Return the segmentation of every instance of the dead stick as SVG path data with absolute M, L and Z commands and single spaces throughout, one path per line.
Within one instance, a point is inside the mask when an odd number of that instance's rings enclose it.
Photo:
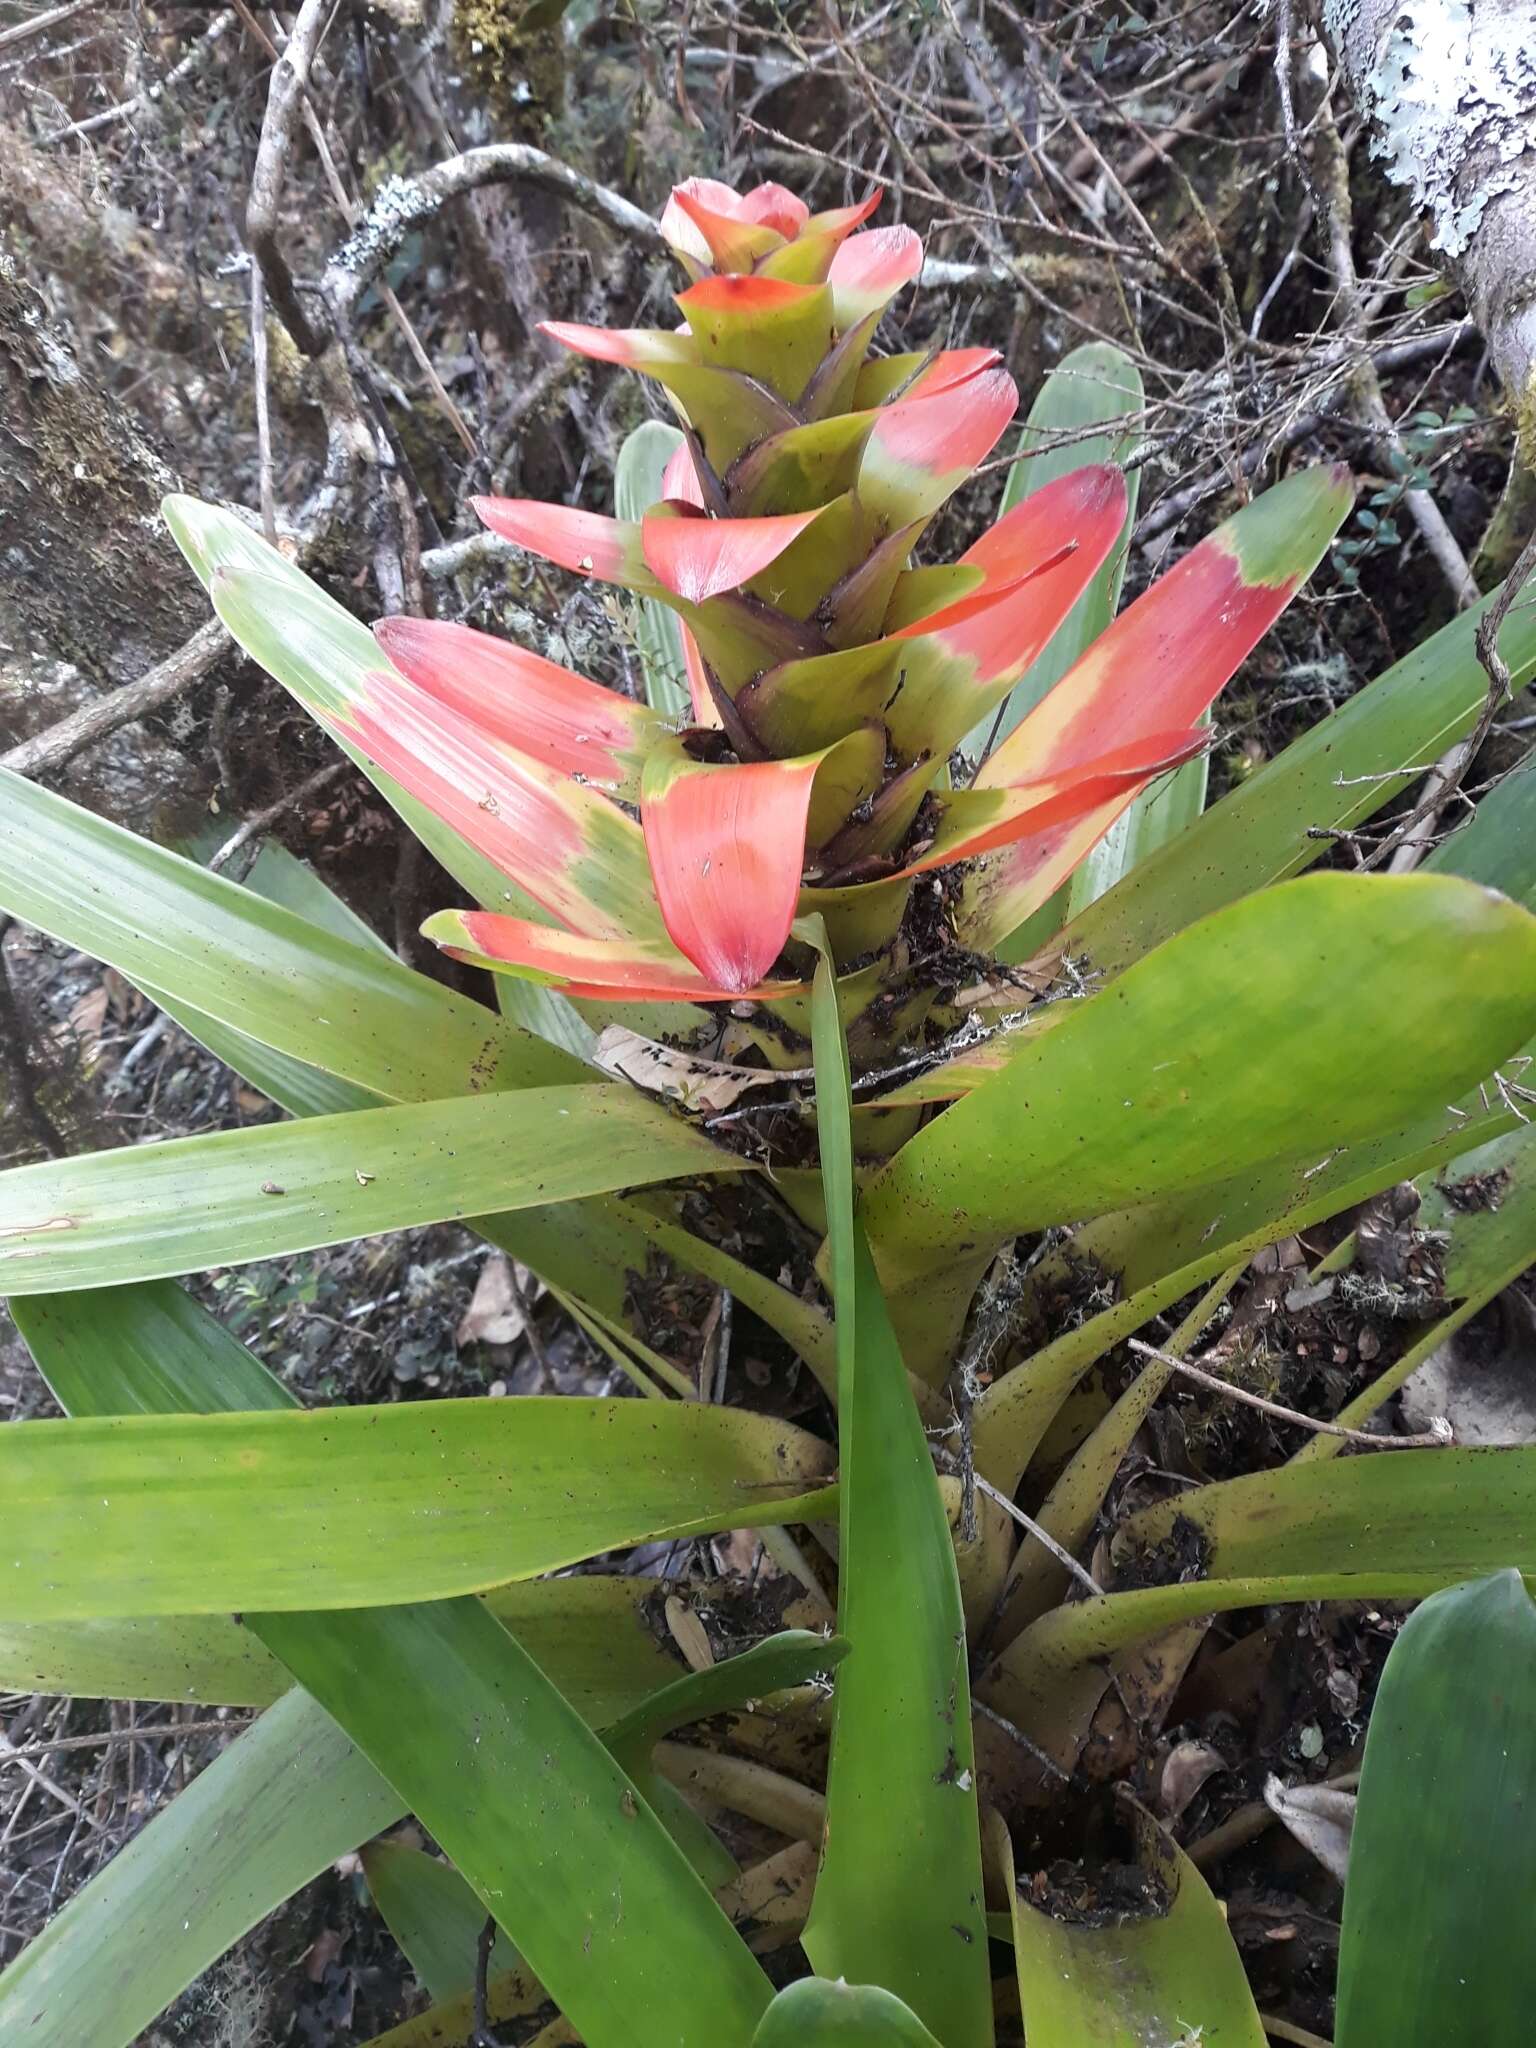
M 1136 1338 L 1130 1338 L 1128 1348 L 1213 1391 L 1277 1418 L 1315 1433 L 1337 1437 L 1371 1450 L 1391 1450 L 1446 1447 L 1454 1441 L 1448 1422 L 1440 1421 L 1440 1427 L 1417 1436 L 1383 1437 L 1317 1419 L 1239 1387 Z
M 310 319 L 299 300 L 293 277 L 279 244 L 279 207 L 297 114 L 306 93 L 312 61 L 332 13 L 332 0 L 304 0 L 282 52 L 273 66 L 246 214 L 247 242 L 265 280 L 266 289 L 295 344 L 306 357 L 320 355 L 329 339 Z M 247 8 L 238 9 L 249 20 Z
M 341 775 L 352 764 L 345 758 L 327 764 L 312 774 L 291 792 L 279 798 L 245 821 L 232 832 L 206 864 L 211 871 L 219 871 L 239 849 L 281 817 L 285 811 L 318 793 Z
M 488 1980 L 490 1958 L 497 1936 L 498 1928 L 495 1916 L 488 1916 L 481 1928 L 477 1943 L 476 1964 L 473 1997 L 473 2033 L 469 2048 L 500 2048 L 500 2044 L 490 2030 Z
M 199 681 L 230 644 L 230 637 L 219 619 L 209 619 L 175 652 L 133 682 L 78 709 L 43 732 L 0 755 L 0 766 L 22 775 L 35 776 L 58 768 L 84 749 L 165 704 Z
M 0 49 L 6 48 L 60 26 L 95 3 L 95 0 L 66 0 L 66 4 L 58 6 L 42 14 L 0 30 Z

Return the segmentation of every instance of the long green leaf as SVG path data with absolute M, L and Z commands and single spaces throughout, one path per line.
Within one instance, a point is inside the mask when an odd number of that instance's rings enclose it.
M 262 1637 L 396 1787 L 496 1917 L 590 2048 L 725 2048 L 748 2041 L 771 1996 L 760 1967 L 631 1781 L 517 1643 L 472 1599 L 386 1610 L 354 1610 L 331 1632 L 306 1615 L 268 1614 L 257 1619 Z
M 0 907 L 119 969 L 130 978 L 288 1054 L 399 1100 L 418 1100 L 459 1091 L 579 1080 L 580 1064 L 398 961 L 381 947 L 338 935 L 103 819 L 28 780 L 0 768 Z
M 682 1676 L 644 1700 L 604 1731 L 609 1747 L 626 1764 L 644 1759 L 655 1743 L 680 1728 L 711 1716 L 742 1708 L 750 1701 L 808 1683 L 813 1677 L 835 1670 L 847 1654 L 850 1644 L 841 1636 L 825 1637 L 808 1630 L 792 1629 L 773 1635 L 743 1653 Z
M 800 1980 L 777 1994 L 753 2037 L 751 2048 L 939 2048 L 934 2036 L 899 1998 L 877 1985 L 852 1985 L 817 1977 Z
M 453 1867 L 417 1848 L 391 1841 L 375 1841 L 362 1851 L 363 1870 L 375 1905 L 410 1964 L 413 1971 L 434 2000 L 446 2001 L 473 1989 L 476 1977 L 477 1944 L 487 1914 L 477 1895 Z M 505 1953 L 493 1958 L 498 1969 L 513 1967 Z
M 1536 1611 L 1517 1571 L 1434 1595 L 1411 1617 L 1388 1657 L 1369 1724 L 1346 1886 L 1339 1964 L 1336 2048 L 1516 2048 L 1529 2039 L 1536 2002 L 1536 1945 L 1531 1941 L 1530 1911 L 1536 1876 L 1531 1817 L 1536 1800 Z
M 269 1706 L 288 1688 L 285 1673 L 250 1636 L 227 1617 L 189 1616 L 37 1624 L 0 1620 L 0 1691 L 65 1695 L 96 1699 L 193 1702 L 206 1705 Z
M 247 1630 L 226 1615 L 191 1615 L 47 1623 L 0 1622 L 0 1690 L 128 1700 L 183 1700 L 205 1705 L 271 1705 L 288 1687 L 287 1675 Z M 603 1727 L 676 1677 L 677 1663 L 659 1644 L 643 1613 L 655 1583 L 636 1577 L 590 1574 L 510 1583 L 485 1594 L 485 1606 L 523 1641 L 586 1719 Z
M 1335 1147 L 1380 1136 L 1452 1099 L 1525 1041 L 1536 1022 L 1536 918 L 1499 896 L 1448 876 L 1364 877 L 1326 873 L 1249 897 L 1165 943 L 1094 998 L 1072 1005 L 1053 1029 L 1024 1037 L 1007 1065 L 907 1142 L 865 1197 L 869 1229 L 914 1368 L 932 1373 L 948 1354 L 971 1293 L 992 1253 L 1015 1234 L 1197 1187 L 1268 1159 L 1314 1162 Z
M 670 718 L 690 714 L 691 698 L 686 678 L 681 623 L 676 611 L 652 599 L 640 598 L 635 601 L 635 637 L 646 698 L 652 707 Z M 683 439 L 680 429 L 658 420 L 646 420 L 629 433 L 622 444 L 614 473 L 615 516 L 620 520 L 639 520 L 663 497 L 662 474 Z
M 0 1285 L 15 1295 L 144 1279 L 298 1252 L 367 1235 L 523 1206 L 546 1206 L 655 1180 L 741 1168 L 738 1161 L 625 1085 L 545 1088 L 358 1112 L 40 1163 L 0 1175 Z
M 1475 649 L 1476 627 L 1492 596 L 1483 605 L 1462 614 L 1323 720 L 1090 907 L 1070 928 L 1068 948 L 1107 973 L 1119 971 L 1192 921 L 1312 865 L 1328 850 L 1330 831 L 1351 829 L 1380 809 L 1473 726 L 1486 701 L 1488 680 Z M 1515 603 L 1500 634 L 1500 648 L 1517 687 L 1536 673 L 1536 601 L 1528 593 Z
M 187 1033 L 259 1091 L 295 1115 L 321 1115 L 382 1106 L 389 1098 L 266 1044 L 232 1024 L 207 1014 L 179 996 L 140 980 L 136 984 Z M 310 868 L 274 840 L 263 842 L 255 859 L 239 880 L 239 886 L 347 941 L 382 953 L 398 966 L 388 947 Z M 221 824 L 178 843 L 176 849 L 203 866 L 228 836 Z
M 823 1862 L 803 1946 L 820 1974 L 884 1987 L 901 1998 L 946 2048 L 988 2048 L 992 2029 L 964 1619 L 953 1544 L 925 1433 L 854 1209 L 849 1071 L 831 964 L 823 952 L 812 997 L 819 1128 L 837 1311 L 841 1488 L 839 1626 L 852 1648 L 837 1677 Z
M 29 1300 L 21 1309 L 29 1343 L 62 1404 L 94 1414 L 214 1411 L 238 1420 L 242 1410 L 292 1410 L 283 1386 L 180 1289 L 152 1286 Z M 784 1651 L 740 1659 L 730 1678 L 726 1667 L 668 1684 L 674 1665 L 642 1623 L 643 1581 L 559 1579 L 499 1590 L 485 1606 L 515 1628 L 562 1677 L 587 1719 L 618 1716 L 624 1741 L 644 1745 L 648 1730 L 673 1727 L 687 1711 L 741 1700 L 767 1680 L 802 1676 L 814 1649 L 820 1661 L 835 1661 L 837 1649 L 804 1637 L 783 1638 Z M 110 1956 L 155 1933 L 141 1916 L 141 1890 L 156 1866 L 151 1860 L 112 1865 L 93 1883 L 87 1929 L 93 1936 L 88 1966 L 73 1958 L 82 1984 L 111 1984 Z M 194 1886 L 200 1860 L 182 1841 L 168 1814 L 149 1831 L 174 1859 L 181 1934 L 173 1946 L 179 1982 L 156 1978 L 156 1991 L 169 1997 L 222 1950 L 224 1923 Z M 242 1841 L 266 1826 L 288 1846 L 273 1861 L 255 1859 L 257 1912 L 276 1904 L 310 1872 L 292 1873 L 304 1844 L 258 1785 L 251 1810 L 240 1815 Z M 348 1624 L 343 1616 L 287 1616 L 289 1630 L 308 1628 L 320 1645 L 329 1647 Z M 121 2048 L 145 2015 L 129 2005 L 126 2032 L 112 2034 L 105 2015 L 88 2032 L 94 2048 Z M 328 1778 L 310 1788 L 315 1830 L 325 1839 Z M 359 1761 L 349 1748 L 335 1774 L 338 1800 L 345 1801 Z M 390 1627 L 389 1609 L 371 1616 L 373 1632 Z M 656 1693 L 648 1713 L 632 1714 L 638 1700 Z M 215 1836 L 223 1826 L 217 1808 L 208 1818 Z M 676 1801 L 670 1787 L 660 1786 L 671 1813 Z M 220 1626 L 252 1639 L 219 1616 Z
M 1479 800 L 1471 818 L 1432 849 L 1422 864 L 1427 871 L 1452 873 L 1497 889 L 1529 907 L 1536 907 L 1536 774 L 1536 757 L 1529 756 Z
M 824 1445 L 792 1427 L 747 1413 L 691 1403 L 643 1403 L 548 1397 L 495 1402 L 468 1400 L 309 1412 L 114 1417 L 18 1424 L 0 1433 L 0 1553 L 6 1557 L 6 1608 L 11 1620 L 34 1621 L 275 1608 L 334 1608 L 447 1597 L 556 1569 L 621 1545 L 827 1512 L 831 1497 L 817 1489 L 829 1462 Z
M 1522 1570 L 1536 1557 L 1536 1524 L 1529 1512 L 1536 1499 L 1536 1448 L 1492 1449 L 1453 1448 L 1352 1457 L 1330 1467 L 1293 1465 L 1187 1491 L 1171 1502 L 1144 1511 L 1123 1524 L 1117 1544 L 1127 1554 L 1165 1542 L 1177 1525 L 1191 1525 L 1209 1546 L 1206 1573 L 1226 1577 L 1255 1576 L 1262 1572 L 1374 1574 L 1385 1571 L 1476 1572 L 1483 1558 L 1502 1543 Z
M 1265 2034 L 1223 1911 L 1198 1870 L 1163 1831 L 1138 1809 L 1135 1815 L 1139 1864 L 1160 1883 L 1169 1903 L 1163 1913 L 1097 1926 L 1064 1922 L 1037 1907 L 1010 1881 L 1010 1904 L 1021 2005 L 1030 2048 L 1174 2048 L 1183 2043 L 1209 2043 L 1211 2048 L 1265 2048 Z
M 399 1818 L 404 1804 L 316 1702 L 295 1689 L 238 1738 L 96 1876 L 0 1976 L 0 2039 L 34 2048 L 126 2048 L 193 1979 L 271 1910 L 359 1843 Z
M 1071 1755 L 1120 1653 L 1188 1619 L 1272 1602 L 1413 1598 L 1508 1564 L 1536 1577 L 1536 1449 L 1405 1451 L 1283 1467 L 1196 1490 L 1131 1518 L 1117 1540 L 1147 1558 L 1180 1529 L 1184 1562 L 1192 1544 L 1200 1556 L 1201 1576 L 1060 1606 L 1025 1629 L 977 1681 L 980 1693 L 1057 1754 Z
M 312 866 L 290 853 L 277 839 L 259 840 L 253 857 L 239 875 L 238 885 L 328 931 L 334 935 L 394 957 L 385 941 L 326 884 Z M 204 868 L 228 838 L 228 820 L 210 820 L 188 835 L 174 842 L 174 849 Z

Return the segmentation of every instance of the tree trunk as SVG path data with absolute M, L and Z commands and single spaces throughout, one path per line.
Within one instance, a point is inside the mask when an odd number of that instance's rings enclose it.
M 131 679 L 179 644 L 204 615 L 195 583 L 178 569 L 178 558 L 158 515 L 159 498 L 176 484 L 127 409 L 94 384 L 12 261 L 0 250 L 0 549 L 8 604 L 20 615 L 28 634 L 56 657 L 76 663 L 102 688 Z
M 1372 121 L 1372 148 L 1395 182 L 1407 186 L 1429 217 L 1431 248 L 1464 293 L 1515 407 L 1522 448 L 1529 462 L 1536 447 L 1536 30 L 1530 0 L 1323 0 L 1324 27 L 1361 107 Z

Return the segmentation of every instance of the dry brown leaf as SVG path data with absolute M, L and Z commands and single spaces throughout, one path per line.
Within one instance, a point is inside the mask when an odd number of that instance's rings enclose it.
M 695 1673 L 710 1669 L 716 1661 L 706 1629 L 696 1613 L 678 1595 L 669 1595 L 665 1603 L 664 1613 L 668 1630 L 687 1664 Z
M 109 991 L 103 982 L 89 990 L 72 1005 L 68 1014 L 71 1029 L 80 1041 L 93 1046 L 100 1036 L 105 1023 L 109 1002 Z
M 1163 1765 L 1160 1781 L 1159 1800 L 1164 1816 L 1171 1821 L 1178 1818 L 1208 1779 L 1227 1768 L 1226 1760 L 1212 1746 L 1193 1740 L 1182 1740 L 1172 1748 Z
M 647 1092 L 673 1099 L 686 1109 L 714 1113 L 728 1108 L 747 1092 L 779 1084 L 785 1076 L 772 1070 L 704 1060 L 652 1040 L 621 1025 L 610 1025 L 601 1034 L 592 1055 L 595 1065 Z
M 1347 1876 L 1349 1851 L 1356 1804 L 1355 1793 L 1324 1784 L 1287 1787 L 1272 1774 L 1264 1785 L 1264 1801 L 1292 1835 L 1342 1884 Z
M 482 1267 L 470 1302 L 455 1332 L 455 1342 L 460 1348 L 475 1342 L 510 1344 L 523 1334 L 526 1323 L 514 1289 L 512 1264 L 504 1253 L 493 1252 Z M 542 1289 L 542 1284 L 521 1265 L 516 1270 L 517 1284 L 530 1307 Z

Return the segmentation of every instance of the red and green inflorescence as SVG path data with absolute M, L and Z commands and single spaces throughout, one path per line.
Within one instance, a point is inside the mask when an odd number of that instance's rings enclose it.
M 917 876 L 964 863 L 964 887 L 945 892 L 959 940 L 992 945 L 1046 901 L 1143 787 L 1203 747 L 1202 714 L 1317 560 L 1349 502 L 1345 478 L 1321 468 L 1290 478 L 1209 537 L 1126 611 L 994 752 L 968 789 L 951 787 L 951 752 L 1010 693 L 1122 537 L 1127 493 L 1118 468 L 1085 466 L 1027 497 L 952 563 L 920 559 L 938 511 L 991 454 L 1015 414 L 1019 393 L 994 349 L 876 355 L 871 348 L 886 307 L 921 272 L 923 246 L 909 227 L 866 228 L 877 200 L 818 214 L 777 184 L 745 193 L 699 178 L 673 191 L 661 228 L 692 282 L 676 296 L 683 326 L 618 331 L 552 322 L 545 331 L 564 346 L 655 380 L 686 430 L 657 502 L 636 522 L 535 501 L 481 498 L 475 508 L 490 530 L 559 565 L 669 605 L 680 617 L 693 710 L 684 727 L 528 651 L 460 625 L 399 617 L 374 629 L 389 660 L 347 711 L 348 736 L 495 863 L 554 923 L 481 911 L 440 913 L 425 930 L 452 953 L 593 997 L 769 1001 L 802 985 L 794 921 L 820 911 L 840 959 L 875 954 L 898 933 Z

